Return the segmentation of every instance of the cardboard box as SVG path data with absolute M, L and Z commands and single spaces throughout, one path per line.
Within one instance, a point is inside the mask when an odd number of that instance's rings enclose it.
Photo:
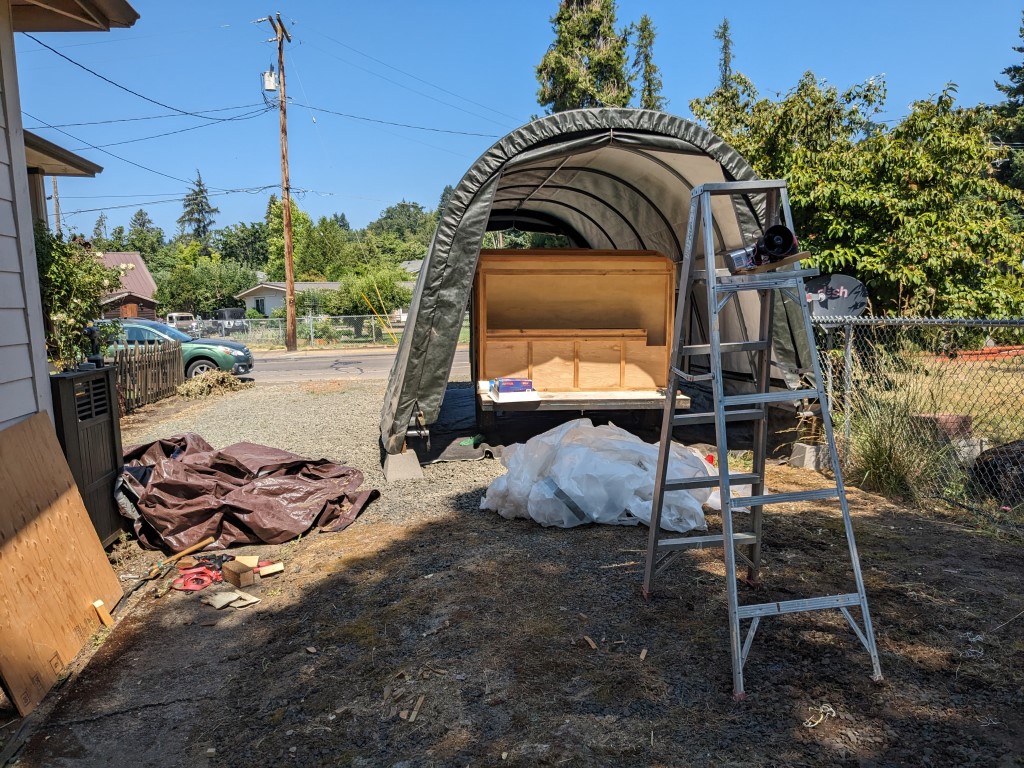
M 222 569 L 224 580 L 237 587 L 244 587 L 253 585 L 255 582 L 255 575 L 252 567 L 246 565 L 235 560 L 224 562 Z

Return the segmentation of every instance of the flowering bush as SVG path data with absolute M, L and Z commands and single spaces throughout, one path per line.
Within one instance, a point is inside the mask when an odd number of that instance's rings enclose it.
M 101 296 L 118 288 L 122 274 L 130 267 L 107 268 L 89 251 L 76 241 L 64 241 L 40 226 L 36 231 L 35 241 L 43 312 L 46 326 L 47 356 L 59 370 L 74 368 L 89 349 L 89 342 L 83 330 L 101 315 Z

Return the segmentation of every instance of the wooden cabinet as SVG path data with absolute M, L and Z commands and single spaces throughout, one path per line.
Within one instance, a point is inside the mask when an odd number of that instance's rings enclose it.
M 474 336 L 477 379 L 484 380 L 507 376 L 531 378 L 537 391 L 550 392 L 652 390 L 666 385 L 675 288 L 675 264 L 657 252 L 560 250 L 530 251 L 490 250 L 481 252 L 474 287 Z

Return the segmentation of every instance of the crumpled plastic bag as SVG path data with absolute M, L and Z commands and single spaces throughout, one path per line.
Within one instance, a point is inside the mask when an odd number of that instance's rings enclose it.
M 507 519 L 520 518 L 532 519 L 545 526 L 572 527 L 588 523 L 627 525 L 650 523 L 655 471 L 659 448 L 612 424 L 595 427 L 589 419 L 583 418 L 566 423 L 522 443 L 505 448 L 501 459 L 508 472 L 491 483 L 481 501 L 481 508 L 497 512 Z M 706 529 L 702 506 L 712 500 L 712 489 L 666 492 L 661 521 L 662 528 L 676 532 Z M 674 479 L 715 475 L 716 471 L 698 451 L 673 442 L 667 477 Z

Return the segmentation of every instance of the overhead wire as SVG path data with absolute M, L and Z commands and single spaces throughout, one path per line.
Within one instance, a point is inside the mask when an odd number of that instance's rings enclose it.
M 92 146 L 92 148 L 101 149 L 105 147 L 116 146 L 150 140 L 178 134 L 216 125 L 220 125 L 220 123 L 205 123 L 163 133 Z M 252 119 L 266 113 L 273 108 L 261 107 L 260 109 L 234 117 L 231 121 L 239 121 Z M 80 151 L 81 148 L 76 148 L 70 151 Z
M 229 121 L 231 118 L 219 118 L 209 117 L 201 113 L 181 109 L 152 98 L 119 83 L 82 64 L 43 42 L 30 33 L 24 32 L 22 34 L 66 61 L 79 68 L 117 88 L 148 102 L 177 113 L 215 122 Z
M 430 132 L 476 137 L 495 138 L 500 138 L 501 135 L 422 126 L 366 117 L 296 102 L 291 102 L 298 106 L 314 111 L 338 116 L 354 120 Z
M 391 78 L 387 77 L 323 49 L 315 45 L 309 44 L 313 48 L 350 66 L 404 89 L 436 102 L 477 118 L 502 126 L 506 124 L 491 118 L 463 108 L 457 105 L 423 92 Z
M 521 122 L 521 118 L 505 113 L 445 88 L 385 62 L 323 33 L 314 31 L 315 33 L 338 45 L 405 76 L 469 103 L 507 118 Z
M 30 130 L 41 127 L 63 128 L 70 127 L 76 127 L 111 124 L 125 122 L 130 122 L 170 118 L 177 118 L 183 116 L 178 113 L 173 113 L 169 114 L 125 118 L 118 118 L 102 120 L 73 123 L 55 124 L 51 126 L 25 126 Z M 212 112 L 219 112 L 246 109 L 250 109 L 254 107 L 260 107 L 262 103 L 253 103 L 251 104 L 217 108 L 206 110 L 197 110 L 197 114 Z

